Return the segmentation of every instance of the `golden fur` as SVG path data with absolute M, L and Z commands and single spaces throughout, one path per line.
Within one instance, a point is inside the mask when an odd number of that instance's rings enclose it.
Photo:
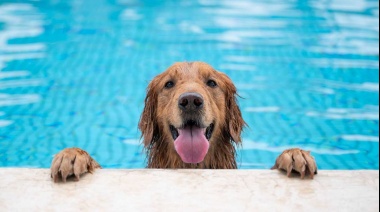
M 148 87 L 145 102 L 145 107 L 140 120 L 139 127 L 142 133 L 144 146 L 147 153 L 148 168 L 202 168 L 225 169 L 233 169 L 237 168 L 235 146 L 241 144 L 241 139 L 240 135 L 245 124 L 236 101 L 236 88 L 230 79 L 224 74 L 215 70 L 206 63 L 198 62 L 190 63 L 184 62 L 182 63 L 177 63 L 170 67 L 163 73 L 154 78 Z M 175 150 L 168 123 L 177 123 L 181 122 L 178 106 L 178 97 L 185 92 L 196 92 L 200 94 L 204 97 L 205 106 L 203 116 L 204 122 L 210 122 L 214 118 L 215 128 L 210 143 L 210 147 L 204 161 L 198 164 L 187 164 L 183 162 Z M 175 87 L 169 90 L 164 88 L 166 82 L 171 80 L 175 82 Z M 218 87 L 214 88 L 210 88 L 205 84 L 211 79 L 217 83 Z
M 147 168 L 194 168 L 217 169 L 237 169 L 236 149 L 241 143 L 241 133 L 245 125 L 241 112 L 236 101 L 237 94 L 236 88 L 230 79 L 224 74 L 215 70 L 206 63 L 198 62 L 189 63 L 184 62 L 175 64 L 163 73 L 154 78 L 148 86 L 144 109 L 140 119 L 139 126 L 142 133 L 143 144 L 147 154 Z M 97 168 L 101 166 L 86 152 L 78 148 L 68 148 L 55 155 L 51 165 L 51 175 L 55 183 L 62 179 L 63 183 L 69 175 L 75 175 L 75 180 L 79 180 L 81 174 L 88 172 L 92 173 Z M 191 137 L 199 135 L 193 130 L 206 129 L 206 134 L 194 142 L 201 140 L 208 145 L 206 156 L 202 155 L 202 162 L 194 164 L 183 162 L 175 147 L 174 135 L 171 126 L 175 125 L 182 130 L 190 123 L 184 123 L 184 114 L 197 118 L 194 126 L 194 120 L 190 120 Z M 272 169 L 286 170 L 289 177 L 292 171 L 300 173 L 302 178 L 309 174 L 312 179 L 317 172 L 316 162 L 309 152 L 297 148 L 285 150 L 277 159 Z M 202 107 L 189 111 L 181 110 L 181 95 L 191 93 L 202 97 Z M 211 129 L 211 138 L 207 132 L 207 129 Z M 209 81 L 212 81 L 215 86 L 210 86 Z M 196 105 L 195 100 L 191 99 L 194 105 Z M 166 87 L 170 81 L 170 88 Z M 203 151 L 197 148 L 196 151 Z M 207 128 L 203 126 L 213 126 Z

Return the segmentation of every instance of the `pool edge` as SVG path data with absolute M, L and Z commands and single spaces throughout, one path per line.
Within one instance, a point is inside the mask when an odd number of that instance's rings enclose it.
M 55 210 L 74 211 L 83 210 L 87 211 L 98 210 L 117 211 L 121 210 L 168 211 L 204 211 L 208 210 L 235 211 L 270 211 L 287 210 L 312 211 L 329 210 L 352 211 L 379 211 L 379 170 L 370 170 L 345 171 L 339 170 L 320 170 L 314 180 L 307 179 L 303 180 L 296 177 L 288 178 L 281 172 L 268 170 L 166 170 L 144 169 L 104 169 L 98 170 L 93 174 L 87 174 L 78 182 L 70 181 L 66 183 L 52 183 L 49 169 L 19 168 L 0 168 L 0 207 L 8 211 L 21 210 Z

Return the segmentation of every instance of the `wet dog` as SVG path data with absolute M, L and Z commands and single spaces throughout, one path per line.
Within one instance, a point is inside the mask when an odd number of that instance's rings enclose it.
M 241 112 L 237 103 L 237 90 L 230 78 L 223 73 L 217 71 L 208 64 L 200 62 L 184 62 L 174 64 L 161 74 L 155 77 L 148 86 L 144 109 L 140 119 L 139 128 L 142 132 L 143 144 L 147 154 L 147 168 L 166 168 L 170 169 L 187 168 L 220 169 L 237 169 L 236 149 L 241 143 L 241 133 L 245 125 Z M 58 153 L 53 160 L 51 168 L 52 177 L 56 183 L 60 178 L 65 182 L 67 177 L 74 174 L 78 181 L 81 173 L 92 172 L 101 166 L 85 151 L 77 148 L 69 148 Z M 301 173 L 302 178 L 309 173 L 312 178 L 317 170 L 314 159 L 309 152 L 299 149 L 289 149 L 280 155 L 273 169 L 282 169 L 287 171 L 289 177 L 292 170 Z

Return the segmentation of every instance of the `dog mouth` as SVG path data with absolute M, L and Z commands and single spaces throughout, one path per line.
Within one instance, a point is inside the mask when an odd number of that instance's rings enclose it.
M 174 142 L 175 149 L 181 158 L 184 163 L 189 163 L 194 164 L 199 163 L 203 161 L 208 151 L 209 147 L 209 142 L 213 134 L 214 129 L 214 125 L 213 123 L 206 127 L 193 120 L 189 120 L 184 123 L 182 127 L 176 128 L 172 125 L 170 125 L 170 129 Z
M 205 129 L 205 131 L 204 135 L 209 142 L 211 138 L 214 130 L 214 123 L 210 124 L 208 127 L 204 127 L 197 122 L 193 120 L 190 120 L 184 123 L 181 127 L 177 128 L 172 125 L 170 125 L 170 129 L 173 140 L 176 140 L 179 136 L 180 135 L 179 131 L 183 129 L 190 128 L 194 128 Z

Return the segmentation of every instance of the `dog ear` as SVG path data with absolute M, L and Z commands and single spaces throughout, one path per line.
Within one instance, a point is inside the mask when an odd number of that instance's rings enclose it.
M 231 139 L 236 143 L 240 143 L 241 141 L 241 134 L 245 125 L 246 125 L 245 121 L 243 120 L 241 112 L 239 107 L 237 103 L 237 90 L 235 86 L 231 80 L 228 76 L 222 73 L 221 73 L 223 81 L 225 85 L 226 103 L 226 121 Z
M 158 82 L 157 76 L 156 78 L 152 80 L 147 89 L 147 94 L 145 100 L 145 104 L 144 109 L 140 118 L 139 127 L 142 133 L 143 142 L 145 147 L 148 147 L 151 143 L 154 138 L 154 135 L 157 134 L 157 124 L 158 126 L 156 112 L 158 94 L 157 93 L 157 80 Z

